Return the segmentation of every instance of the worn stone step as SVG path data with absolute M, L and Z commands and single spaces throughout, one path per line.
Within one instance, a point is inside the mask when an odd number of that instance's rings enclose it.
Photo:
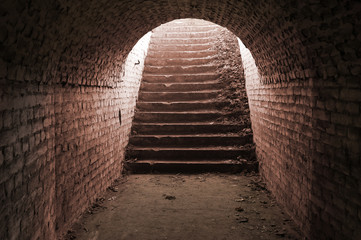
M 258 162 L 254 161 L 251 162 L 243 159 L 236 161 L 232 160 L 202 161 L 172 161 L 150 160 L 138 160 L 134 162 L 125 162 L 125 168 L 133 173 L 149 173 L 153 172 L 166 173 L 191 173 L 214 172 L 232 173 L 249 172 L 258 172 Z
M 154 58 L 150 56 L 148 56 L 145 61 L 145 66 L 149 65 L 150 66 L 174 66 L 179 65 L 183 66 L 190 65 L 200 64 L 204 65 L 214 63 L 217 59 L 214 55 L 213 57 L 195 58 Z
M 137 122 L 160 123 L 171 123 L 192 122 L 201 122 L 214 121 L 225 116 L 225 114 L 221 112 L 217 111 L 208 111 L 204 112 L 137 112 L 135 115 L 134 121 Z
M 218 40 L 217 39 L 215 36 L 211 36 L 209 37 L 202 37 L 184 38 L 173 38 L 169 37 L 165 38 L 152 38 L 151 44 L 198 44 L 213 43 Z
M 181 50 L 186 51 L 198 51 L 207 50 L 211 48 L 212 48 L 213 44 L 209 42 L 210 43 L 196 44 L 157 44 L 151 43 L 149 46 L 148 50 L 155 51 L 177 51 Z
M 149 56 L 153 58 L 201 58 L 213 56 L 216 56 L 217 52 L 216 50 L 212 50 L 192 51 L 184 51 L 180 50 L 176 51 L 159 51 L 149 50 L 148 53 Z
M 157 74 L 166 74 L 164 75 L 171 74 L 178 74 L 199 73 L 203 73 L 207 72 L 216 71 L 218 66 L 216 65 L 204 65 L 198 64 L 200 65 L 176 66 L 154 66 L 146 65 L 144 68 L 144 73 Z
M 133 135 L 130 139 L 129 143 L 135 146 L 140 147 L 200 147 L 223 146 L 239 146 L 244 145 L 248 143 L 252 143 L 252 135 L 221 134 L 205 135 L 198 135 L 193 135 Z
M 137 110 L 140 111 L 146 111 L 150 112 L 153 111 L 160 112 L 165 111 L 163 112 L 176 111 L 203 111 L 207 110 L 214 111 L 219 110 L 221 106 L 225 106 L 228 104 L 225 102 L 216 102 L 213 100 L 209 100 L 205 101 L 199 101 L 177 102 L 138 102 L 137 106 Z
M 215 30 L 215 26 L 209 25 L 210 24 L 200 25 L 188 25 L 180 24 L 180 26 L 177 26 L 177 25 L 166 27 L 168 26 L 163 26 L 159 28 L 154 29 L 153 32 L 157 34 L 165 32 L 206 32 Z
M 192 21 L 189 20 L 191 19 L 177 19 L 179 20 L 174 20 L 172 23 L 172 25 L 178 26 L 176 25 L 185 26 L 200 26 L 209 25 L 213 25 L 211 22 L 211 24 L 205 20 L 197 20 L 196 22 Z M 164 27 L 167 25 L 162 25 L 162 27 Z
M 188 74 L 172 74 L 168 75 L 160 74 L 153 74 L 145 73 L 144 72 L 142 81 L 144 82 L 155 83 L 189 83 L 194 82 L 192 83 L 198 82 L 202 82 L 218 80 L 219 76 L 219 74 L 214 72 L 207 72 L 209 73 Z
M 188 38 L 202 38 L 215 36 L 218 32 L 217 30 L 207 30 L 209 31 L 191 32 L 167 32 L 161 31 L 156 33 L 158 34 L 152 34 L 152 39 L 163 38 L 183 38 L 181 39 Z
M 159 148 L 161 147 L 153 148 L 131 147 L 127 152 L 130 160 L 131 158 L 141 160 L 148 159 L 169 160 L 167 161 L 178 160 L 183 160 L 187 161 L 192 160 L 211 160 L 238 159 L 236 158 L 252 159 L 254 153 L 252 149 L 245 148 L 239 147 L 213 147 L 191 148 Z
M 194 123 L 144 123 L 134 122 L 132 128 L 132 133 L 135 134 L 152 135 L 150 134 L 162 135 L 179 134 L 177 135 L 198 134 L 212 134 L 231 133 L 235 133 L 241 131 L 246 128 L 250 128 L 250 125 L 246 124 L 225 123 L 205 122 L 198 123 L 192 122 Z
M 142 82 L 140 89 L 140 92 L 144 91 L 149 92 L 177 92 L 184 91 L 182 92 L 194 91 L 215 90 L 222 89 L 223 84 L 217 81 L 210 81 L 206 82 L 184 83 L 152 83 Z
M 219 95 L 219 91 L 213 91 L 215 90 L 211 91 L 205 91 L 183 92 L 147 92 L 143 91 L 139 93 L 139 96 L 138 101 L 146 102 L 161 101 L 166 101 L 170 102 L 171 101 L 193 101 L 202 100 L 215 99 Z

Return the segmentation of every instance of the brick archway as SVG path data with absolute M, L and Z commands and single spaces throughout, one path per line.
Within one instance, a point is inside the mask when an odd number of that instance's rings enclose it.
M 262 76 L 262 82 L 268 83 L 290 81 L 297 79 L 306 79 L 311 73 L 308 50 L 304 43 L 306 39 L 305 34 L 309 27 L 301 28 L 297 26 L 303 23 L 295 19 L 297 15 L 297 9 L 301 8 L 307 11 L 307 4 L 292 7 L 289 3 L 270 2 L 264 3 L 253 3 L 226 1 L 219 3 L 215 1 L 206 1 L 190 3 L 183 1 L 176 3 L 149 2 L 138 1 L 117 3 L 116 1 L 105 4 L 101 1 L 85 4 L 79 4 L 79 6 L 60 4 L 56 10 L 61 12 L 50 27 L 63 26 L 55 31 L 50 31 L 47 40 L 56 46 L 53 55 L 56 59 L 64 53 L 75 56 L 86 58 L 88 61 L 81 61 L 82 65 L 89 65 L 87 69 L 91 72 L 92 63 L 96 63 L 99 58 L 104 61 L 100 64 L 96 64 L 104 78 L 89 84 L 111 85 L 112 81 L 105 77 L 113 69 L 122 61 L 141 36 L 159 25 L 175 19 L 189 17 L 207 20 L 227 28 L 243 41 L 246 47 L 250 49 L 253 54 Z M 60 59 L 58 67 L 65 67 L 73 59 Z M 71 83 L 76 80 L 60 78 L 59 81 Z M 72 75 L 77 76 L 75 71 Z
M 175 19 L 191 17 L 207 20 L 227 28 L 240 38 L 251 52 L 259 69 L 261 78 L 247 83 L 255 140 L 262 173 L 279 202 L 284 205 L 307 236 L 351 238 L 360 235 L 352 226 L 360 223 L 360 191 L 354 191 L 360 180 L 360 123 L 359 96 L 361 92 L 358 77 L 360 73 L 359 55 L 359 22 L 360 4 L 356 1 L 344 1 L 325 4 L 312 1 L 270 1 L 255 3 L 248 1 L 185 0 L 175 1 L 56 1 L 23 3 L 6 0 L 1 3 L 1 84 L 3 104 L 1 108 L 3 122 L 1 130 L 1 185 L 4 190 L 2 222 L 10 223 L 3 227 L 8 237 L 55 237 L 57 227 L 59 234 L 71 223 L 86 206 L 120 174 L 121 165 L 118 160 L 124 152 L 124 145 L 120 137 L 123 131 L 118 122 L 121 92 L 117 85 L 121 80 L 122 65 L 131 49 L 141 36 L 161 24 Z M 65 193 L 66 197 L 59 203 L 56 197 Z M 353 223 L 346 226 L 334 223 L 347 221 Z M 68 211 L 57 210 L 63 204 Z M 59 225 L 55 226 L 55 218 L 60 219 Z

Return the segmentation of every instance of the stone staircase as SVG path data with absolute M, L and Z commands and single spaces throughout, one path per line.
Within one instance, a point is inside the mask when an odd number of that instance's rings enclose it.
M 219 75 L 216 71 L 220 64 L 216 60 L 217 52 L 211 48 L 217 41 L 216 37 L 218 32 L 215 26 L 205 21 L 178 20 L 161 26 L 154 30 L 146 59 L 145 66 L 130 139 L 126 155 L 126 168 L 134 172 L 161 171 L 174 172 L 191 171 L 226 171 L 257 170 L 257 164 L 254 160 L 254 149 L 245 146 L 252 143 L 252 134 L 242 134 L 242 129 L 251 127 L 225 120 L 230 113 L 222 109 L 228 104 L 217 99 L 224 85 L 219 81 Z

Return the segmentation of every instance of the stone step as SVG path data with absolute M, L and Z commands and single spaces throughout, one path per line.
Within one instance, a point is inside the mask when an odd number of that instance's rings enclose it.
M 213 43 L 218 40 L 217 39 L 215 36 L 211 36 L 209 37 L 202 37 L 184 38 L 173 38 L 169 37 L 165 38 L 152 38 L 151 44 L 200 44 Z
M 150 102 L 159 101 L 164 102 L 164 101 L 168 102 L 173 101 L 192 101 L 203 100 L 214 99 L 218 96 L 220 92 L 218 91 L 206 91 L 184 92 L 147 92 L 143 91 L 139 93 L 139 96 L 138 101 L 143 102 Z
M 198 51 L 210 49 L 213 45 L 212 43 L 196 44 L 152 44 L 154 43 L 150 44 L 148 50 L 155 51 L 177 51 L 181 50 L 186 51 Z
M 209 101 L 199 101 L 177 102 L 138 102 L 137 105 L 137 109 L 140 111 L 147 111 L 149 112 L 154 111 L 158 112 L 181 111 L 204 111 L 208 110 L 213 111 L 219 110 L 220 107 L 225 106 L 228 104 L 225 102 L 216 102 L 212 100 L 211 101 L 207 100 Z
M 153 34 L 151 38 L 153 39 L 164 38 L 183 38 L 181 39 L 188 38 L 200 38 L 213 37 L 219 32 L 216 30 L 207 30 L 209 31 L 190 32 L 167 32 L 161 31 L 156 33 L 158 34 Z
M 180 51 L 182 50 L 174 51 L 159 51 L 149 50 L 148 53 L 149 56 L 153 58 L 200 58 L 211 57 L 216 56 L 217 52 L 216 50 L 212 50 L 192 51 Z
M 252 143 L 252 135 L 239 135 L 231 134 L 233 135 L 221 134 L 215 134 L 213 135 L 135 135 L 131 137 L 129 143 L 135 146 L 140 147 L 200 147 L 223 146 L 239 146 L 244 145 L 248 143 Z
M 217 81 L 208 81 L 210 82 L 206 82 L 184 83 L 152 83 L 142 82 L 140 89 L 140 92 L 144 91 L 149 92 L 177 92 L 184 91 L 182 92 L 194 91 L 215 90 L 222 89 L 223 84 Z
M 203 112 L 200 111 L 196 112 L 137 112 L 135 115 L 134 122 L 161 123 L 184 123 L 199 122 L 203 122 L 214 121 L 221 118 L 226 114 L 218 111 L 209 111 Z
M 167 32 L 204 32 L 211 31 L 215 30 L 215 26 L 209 25 L 210 24 L 202 25 L 194 25 L 182 24 L 180 23 L 177 27 L 177 25 L 169 27 L 165 26 L 162 26 L 153 30 L 153 33 L 160 34 L 158 33 Z
M 154 172 L 165 173 L 187 173 L 218 172 L 229 173 L 252 172 L 258 172 L 258 162 L 255 161 L 251 162 L 243 159 L 236 161 L 232 160 L 202 161 L 172 161 L 150 160 L 138 160 L 134 162 L 125 162 L 125 168 L 133 173 L 150 173 Z
M 183 66 L 199 64 L 205 65 L 214 63 L 217 58 L 215 57 L 194 58 L 154 58 L 150 56 L 148 56 L 145 61 L 145 66 L 149 65 L 152 66 L 176 66 L 180 65 Z
M 144 123 L 134 122 L 132 128 L 133 134 L 138 134 L 149 135 L 153 134 L 160 135 L 166 135 L 175 134 L 179 135 L 196 134 L 215 134 L 230 133 L 234 133 L 239 132 L 246 128 L 250 128 L 250 125 L 244 125 L 232 123 L 222 123 L 208 122 L 204 122 L 194 123 Z
M 172 23 L 172 25 L 177 26 L 198 26 L 213 25 L 213 24 L 208 22 L 204 20 L 198 20 L 195 22 L 189 19 L 177 19 L 179 20 L 174 20 Z M 160 27 L 165 27 L 168 25 L 163 25 Z
M 142 81 L 148 83 L 192 83 L 206 81 L 213 81 L 218 79 L 220 75 L 214 72 L 208 72 L 210 73 L 189 74 L 174 74 L 170 75 L 158 74 L 151 74 L 145 73 L 144 72 Z
M 129 160 L 130 159 L 135 159 L 142 160 L 149 159 L 166 160 L 170 161 L 177 160 L 185 161 L 194 160 L 215 160 L 234 159 L 241 158 L 248 159 L 252 159 L 254 154 L 253 149 L 244 148 L 240 147 L 213 147 L 191 148 L 148 148 L 136 147 L 132 147 L 127 150 Z
M 146 65 L 144 68 L 144 73 L 157 74 L 166 74 L 164 75 L 171 74 L 178 74 L 199 73 L 203 73 L 207 72 L 216 71 L 218 66 L 216 65 L 204 65 L 198 64 L 200 65 L 176 66 L 154 66 Z

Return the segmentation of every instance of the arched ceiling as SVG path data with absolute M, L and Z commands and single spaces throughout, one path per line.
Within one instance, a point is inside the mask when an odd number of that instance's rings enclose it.
M 312 6 L 319 6 L 305 1 L 272 0 L 262 1 L 228 0 L 223 1 L 215 0 L 159 0 L 155 1 L 145 0 L 85 0 L 73 1 L 69 0 L 33 1 L 18 0 L 14 1 L 5 0 L 1 5 L 1 16 L 3 24 L 1 32 L 1 56 L 11 69 L 16 69 L 20 67 L 25 74 L 33 72 L 34 76 L 42 75 L 40 81 L 52 81 L 73 84 L 101 85 L 111 86 L 119 77 L 121 66 L 126 56 L 138 40 L 146 33 L 159 25 L 178 18 L 197 18 L 210 21 L 227 28 L 237 35 L 251 51 L 260 70 L 263 82 L 278 82 L 305 78 L 305 72 L 310 72 L 311 62 L 310 49 L 305 46 L 307 39 L 312 37 L 312 28 L 306 24 L 315 17 L 312 13 L 318 11 Z

